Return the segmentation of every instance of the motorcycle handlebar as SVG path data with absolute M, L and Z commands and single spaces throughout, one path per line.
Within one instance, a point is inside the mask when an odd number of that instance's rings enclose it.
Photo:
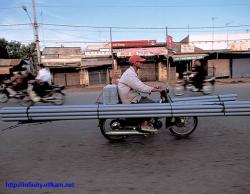
M 167 89 L 163 90 L 160 92 L 161 98 L 166 97 L 166 96 L 169 92 L 169 88 L 165 88 Z

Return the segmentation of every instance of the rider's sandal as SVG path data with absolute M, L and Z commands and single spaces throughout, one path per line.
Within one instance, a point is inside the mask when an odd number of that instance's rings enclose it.
M 147 132 L 156 133 L 158 132 L 158 130 L 152 127 L 148 126 L 149 127 L 141 127 L 141 131 Z

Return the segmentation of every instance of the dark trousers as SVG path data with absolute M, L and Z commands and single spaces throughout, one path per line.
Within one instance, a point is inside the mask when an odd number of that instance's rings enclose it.
M 34 85 L 33 89 L 34 91 L 38 96 L 42 97 L 47 94 L 46 93 L 45 91 L 50 89 L 50 86 L 48 82 L 41 82 L 39 83 Z
M 198 89 L 202 89 L 203 85 L 203 82 L 205 78 L 202 76 L 195 76 L 193 79 L 193 85 Z

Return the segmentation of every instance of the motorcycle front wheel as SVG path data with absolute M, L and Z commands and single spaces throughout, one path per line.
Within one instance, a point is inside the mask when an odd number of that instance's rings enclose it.
M 196 117 L 176 117 L 172 118 L 166 118 L 166 126 L 170 126 L 168 127 L 171 133 L 175 136 L 179 138 L 185 138 L 189 136 L 190 134 L 194 132 L 197 126 L 198 122 L 198 118 Z
M 184 94 L 184 86 L 179 84 L 177 84 L 174 88 L 174 93 L 176 96 L 180 96 Z
M 52 99 L 53 97 L 54 99 L 53 103 L 56 105 L 60 105 L 64 104 L 65 98 L 63 94 L 61 93 L 55 93 L 52 95 Z

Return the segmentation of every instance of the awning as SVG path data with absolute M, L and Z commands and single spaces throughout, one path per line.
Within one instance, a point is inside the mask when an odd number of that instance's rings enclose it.
M 129 57 L 133 55 L 146 56 L 153 56 L 162 55 L 166 55 L 168 54 L 168 50 L 164 47 L 149 47 L 145 48 L 137 48 L 121 49 L 116 49 L 117 57 Z
M 189 60 L 202 59 L 207 56 L 209 55 L 207 54 L 185 54 L 183 55 L 173 55 L 172 57 L 174 62 L 175 61 L 185 61 Z
M 92 67 L 102 66 L 107 65 L 111 65 L 112 63 L 112 59 L 110 58 L 83 58 L 81 62 L 81 67 L 85 68 Z

